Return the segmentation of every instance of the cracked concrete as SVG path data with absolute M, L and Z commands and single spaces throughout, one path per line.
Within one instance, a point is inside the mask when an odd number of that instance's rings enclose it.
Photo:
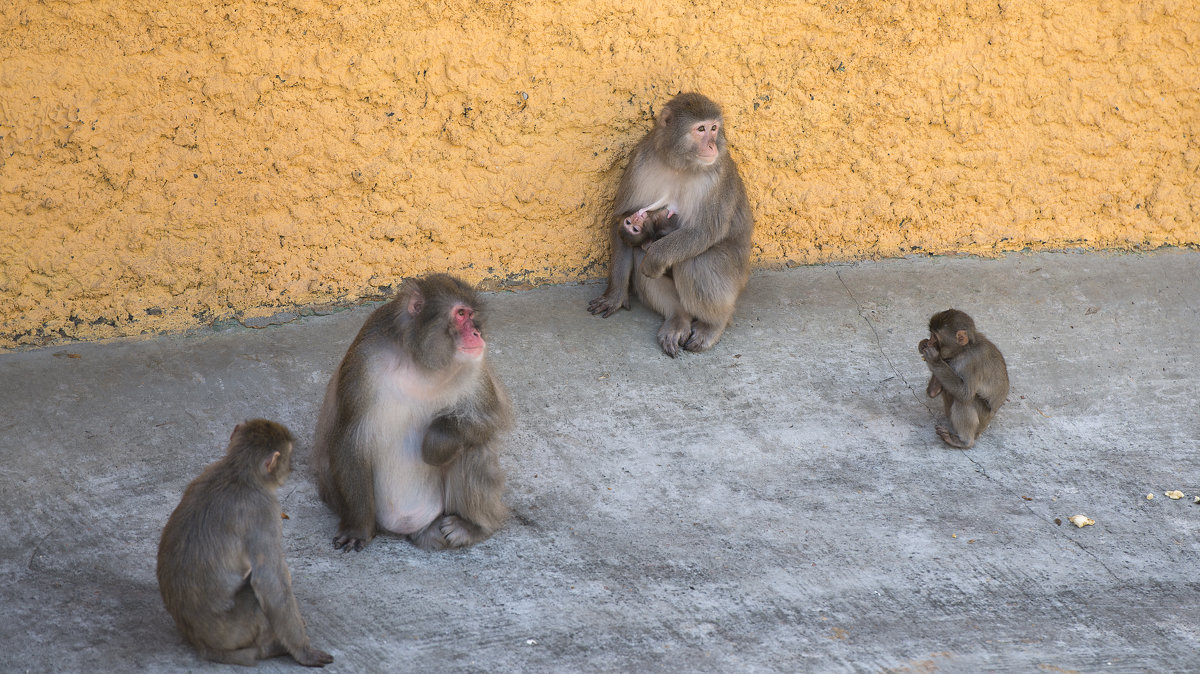
M 313 643 L 335 654 L 334 671 L 538 672 L 547 671 L 1182 671 L 1193 669 L 1200 642 L 1198 395 L 1200 252 L 1165 250 L 1147 254 L 1017 254 L 999 260 L 920 258 L 802 268 L 753 276 L 731 329 L 713 352 L 670 360 L 654 344 L 658 319 L 641 306 L 602 321 L 583 309 L 602 287 L 593 283 L 489 294 L 492 360 L 511 391 L 519 420 L 503 447 L 513 519 L 491 540 L 465 551 L 429 555 L 386 535 L 355 555 L 331 550 L 335 519 L 316 496 L 305 465 L 323 385 L 371 306 L 255 329 L 232 326 L 175 337 L 1 354 L 0 514 L 0 644 L 5 671 L 210 670 L 181 642 L 157 595 L 153 561 L 159 531 L 188 481 L 220 454 L 233 423 L 260 415 L 286 423 L 299 437 L 297 472 L 281 492 L 288 560 Z M 933 433 L 940 406 L 924 398 L 925 369 L 915 349 L 930 313 L 952 306 L 967 310 L 1007 357 L 1011 396 L 974 450 L 948 450 Z M 1085 513 L 1097 524 L 1077 529 L 1066 518 Z M 293 668 L 289 659 L 260 664 L 267 672 Z

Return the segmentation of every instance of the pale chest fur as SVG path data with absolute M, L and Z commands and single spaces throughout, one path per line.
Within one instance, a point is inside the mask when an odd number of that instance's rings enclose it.
M 717 183 L 718 174 L 715 170 L 701 173 L 685 172 L 678 172 L 650 158 L 646 165 L 639 167 L 633 187 L 630 203 L 623 206 L 623 210 L 645 209 L 650 210 L 667 207 L 679 214 L 684 223 L 695 218 L 705 202 L 709 192 Z
M 413 534 L 423 529 L 442 513 L 444 505 L 444 482 L 441 468 L 426 464 L 421 457 L 422 441 L 435 415 L 471 392 L 453 379 L 432 381 L 424 377 L 410 365 L 389 364 L 376 381 L 377 391 L 375 401 L 360 431 L 374 434 L 367 445 L 380 448 L 374 462 L 374 480 L 377 525 L 398 534 Z M 460 376 L 459 381 L 470 382 L 473 378 Z

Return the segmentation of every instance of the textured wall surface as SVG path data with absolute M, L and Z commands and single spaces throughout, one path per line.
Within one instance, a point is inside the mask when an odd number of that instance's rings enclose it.
M 9 0 L 0 10 L 0 347 L 157 332 L 379 295 L 407 275 L 444 269 L 493 287 L 601 277 L 608 259 L 601 220 L 627 155 L 662 103 L 679 90 L 700 90 L 723 104 L 734 158 L 739 159 L 757 218 L 755 262 L 762 266 L 929 252 L 993 254 L 1016 249 L 1071 246 L 1126 248 L 1200 244 L 1200 10 L 1194 2 L 743 2 L 738 6 L 708 0 L 637 7 L 613 1 L 511 3 L 494 0 L 220 2 L 188 0 Z

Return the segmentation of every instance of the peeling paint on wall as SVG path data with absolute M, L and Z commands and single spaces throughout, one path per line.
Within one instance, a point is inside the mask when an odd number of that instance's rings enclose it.
M 1200 244 L 1200 8 L 1187 1 L 798 3 L 663 3 L 643 8 L 606 0 L 582 2 L 260 2 L 14 0 L 0 8 L 0 348 L 178 330 L 217 320 L 257 318 L 288 310 L 385 294 L 406 275 L 445 270 L 492 288 L 602 277 L 608 260 L 602 218 L 627 155 L 662 103 L 681 90 L 700 90 L 724 105 L 733 153 L 740 162 L 757 219 L 755 262 L 760 266 L 927 253 L 995 254 L 1028 248 L 1131 248 Z

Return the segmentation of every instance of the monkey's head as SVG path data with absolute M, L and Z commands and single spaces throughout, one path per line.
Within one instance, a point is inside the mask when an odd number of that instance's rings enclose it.
M 402 288 L 400 300 L 403 304 L 402 331 L 411 356 L 418 365 L 429 371 L 443 370 L 455 362 L 466 363 L 477 363 L 483 360 L 487 345 L 482 336 L 484 319 L 483 303 L 471 287 L 461 280 L 446 274 L 434 274 L 406 282 Z
M 670 100 L 660 112 L 655 125 L 655 146 L 660 157 L 676 170 L 705 170 L 711 168 L 726 151 L 726 142 L 721 108 L 708 98 L 698 93 L 683 93 Z
M 969 345 L 975 342 L 975 325 L 972 318 L 964 312 L 954 309 L 949 309 L 933 315 L 929 322 L 930 344 L 937 348 L 942 359 L 949 359 L 956 355 Z
M 237 425 L 231 434 L 227 456 L 242 466 L 246 474 L 252 474 L 269 486 L 278 487 L 286 481 L 291 471 L 291 461 L 294 438 L 290 432 L 284 425 L 264 419 L 252 419 Z

